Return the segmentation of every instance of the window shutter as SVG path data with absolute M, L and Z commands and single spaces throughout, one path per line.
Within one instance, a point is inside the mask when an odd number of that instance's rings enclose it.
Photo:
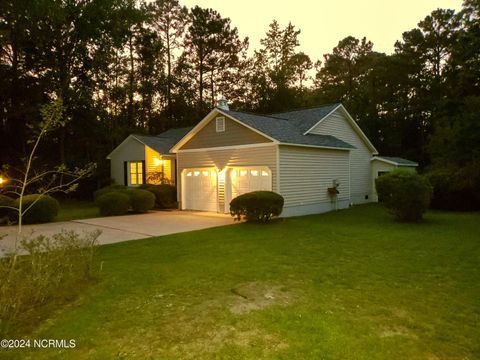
M 145 164 L 145 160 L 143 160 L 142 163 L 142 184 L 145 184 L 146 182 L 146 173 Z
M 127 161 L 124 161 L 124 185 L 127 186 L 128 186 L 128 178 L 127 163 L 128 165 Z

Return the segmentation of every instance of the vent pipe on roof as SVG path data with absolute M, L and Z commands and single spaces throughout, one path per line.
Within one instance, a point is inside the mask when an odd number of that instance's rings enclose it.
M 217 106 L 219 109 L 228 111 L 229 109 L 228 103 L 226 99 L 223 97 L 217 102 Z

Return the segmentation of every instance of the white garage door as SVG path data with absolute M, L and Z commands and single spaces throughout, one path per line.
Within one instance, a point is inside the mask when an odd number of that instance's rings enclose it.
M 266 167 L 246 167 L 244 168 L 236 168 L 231 170 L 230 174 L 231 178 L 232 190 L 232 199 L 238 196 L 248 192 L 263 190 L 270 191 L 272 190 L 272 178 L 271 171 Z
M 197 169 L 187 169 L 182 172 L 182 185 L 183 189 L 182 194 L 182 209 L 212 211 L 217 211 L 217 199 L 216 172 L 214 168 L 201 168 Z

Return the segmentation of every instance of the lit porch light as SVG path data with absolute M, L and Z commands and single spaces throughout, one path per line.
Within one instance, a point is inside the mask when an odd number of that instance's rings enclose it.
M 1 186 L 6 182 L 6 178 L 5 180 L 4 178 L 0 176 L 0 186 Z
M 154 164 L 155 166 L 159 166 L 163 164 L 163 160 L 156 158 L 154 158 Z

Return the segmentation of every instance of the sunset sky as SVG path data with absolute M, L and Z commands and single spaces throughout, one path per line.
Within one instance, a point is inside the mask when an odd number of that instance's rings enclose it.
M 323 54 L 328 53 L 337 45 L 338 41 L 349 35 L 359 38 L 365 36 L 374 43 L 374 50 L 388 53 L 392 52 L 395 41 L 401 38 L 402 33 L 415 27 L 418 22 L 437 8 L 449 8 L 457 10 L 461 9 L 462 0 L 367 0 L 363 1 L 345 0 L 324 1 L 320 0 L 245 0 L 238 1 L 224 0 L 180 0 L 181 4 L 191 7 L 198 5 L 202 7 L 210 7 L 220 12 L 222 16 L 231 18 L 233 25 L 237 27 L 241 36 L 250 38 L 250 51 L 259 47 L 259 41 L 264 35 L 271 21 L 275 18 L 283 27 L 290 21 L 303 32 L 300 35 L 300 48 L 310 56 L 312 60 L 323 59 Z

